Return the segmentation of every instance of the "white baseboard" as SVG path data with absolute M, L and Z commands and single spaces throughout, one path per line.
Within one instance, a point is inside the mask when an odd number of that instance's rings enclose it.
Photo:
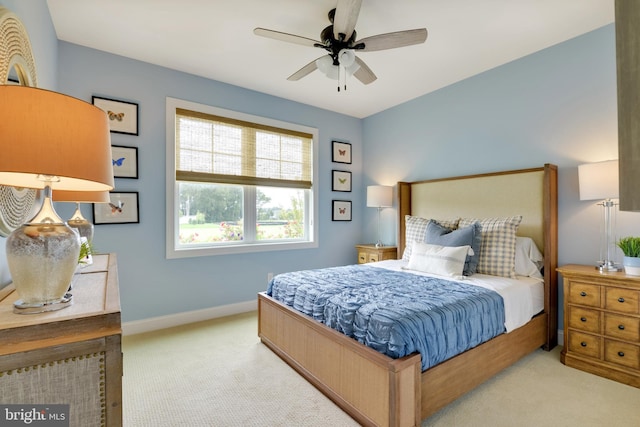
M 181 313 L 122 323 L 122 329 L 123 335 L 131 335 L 158 330 L 211 319 L 249 312 L 257 310 L 257 301 L 247 301 L 245 302 Z M 564 342 L 564 330 L 558 329 L 558 345 L 562 346 Z
M 257 300 L 253 300 L 240 303 L 233 304 L 186 312 L 134 321 L 122 323 L 122 329 L 123 335 L 131 335 L 163 329 L 216 318 L 253 311 L 257 311 Z

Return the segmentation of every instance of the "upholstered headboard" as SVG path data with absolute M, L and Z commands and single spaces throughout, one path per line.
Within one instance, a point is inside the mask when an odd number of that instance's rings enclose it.
M 411 182 L 399 182 L 397 187 L 398 205 L 398 257 L 402 256 L 405 246 L 405 215 L 411 215 L 426 218 L 443 219 L 463 217 L 472 218 L 504 217 L 522 215 L 523 219 L 518 229 L 518 235 L 531 237 L 544 255 L 545 303 L 545 312 L 549 314 L 549 322 L 556 322 L 557 312 L 557 223 L 557 166 L 546 163 L 543 167 Z M 550 334 L 556 334 L 555 328 L 549 327 Z M 551 337 L 553 342 L 558 337 Z

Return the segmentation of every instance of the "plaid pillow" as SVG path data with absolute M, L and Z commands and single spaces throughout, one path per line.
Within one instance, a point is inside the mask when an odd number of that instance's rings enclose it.
M 402 260 L 409 261 L 411 254 L 413 242 L 425 242 L 425 237 L 427 225 L 430 220 L 424 218 L 407 215 L 405 217 L 405 248 L 403 253 Z M 433 220 L 438 224 L 449 229 L 454 230 L 458 227 L 459 218 L 447 220 Z
M 515 267 L 516 235 L 517 230 L 522 220 L 522 216 L 515 216 L 503 218 L 487 218 L 483 219 L 467 218 L 461 218 L 459 226 L 464 227 L 479 221 L 481 240 L 480 251 L 477 269 L 477 273 L 506 277 L 512 278 L 516 278 Z

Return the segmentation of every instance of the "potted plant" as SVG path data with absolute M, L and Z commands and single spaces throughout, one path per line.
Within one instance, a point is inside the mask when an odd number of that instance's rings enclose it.
M 624 255 L 623 265 L 627 274 L 640 276 L 640 237 L 632 237 L 631 236 L 622 238 L 617 242 L 617 246 L 621 249 Z

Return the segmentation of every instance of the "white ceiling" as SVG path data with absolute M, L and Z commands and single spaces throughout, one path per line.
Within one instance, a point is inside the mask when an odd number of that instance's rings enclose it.
M 255 36 L 252 29 L 261 27 L 319 40 L 321 29 L 330 24 L 326 13 L 336 5 L 336 0 L 108 0 L 47 0 L 58 39 L 158 65 L 360 118 L 365 117 L 508 62 L 614 22 L 614 0 L 364 0 L 356 27 L 358 39 L 383 33 L 426 27 L 429 33 L 426 43 L 392 50 L 357 53 L 379 78 L 366 86 L 353 78 L 349 78 L 347 91 L 337 92 L 337 81 L 329 79 L 317 71 L 296 82 L 286 81 L 287 77 L 322 54 L 324 50 Z

